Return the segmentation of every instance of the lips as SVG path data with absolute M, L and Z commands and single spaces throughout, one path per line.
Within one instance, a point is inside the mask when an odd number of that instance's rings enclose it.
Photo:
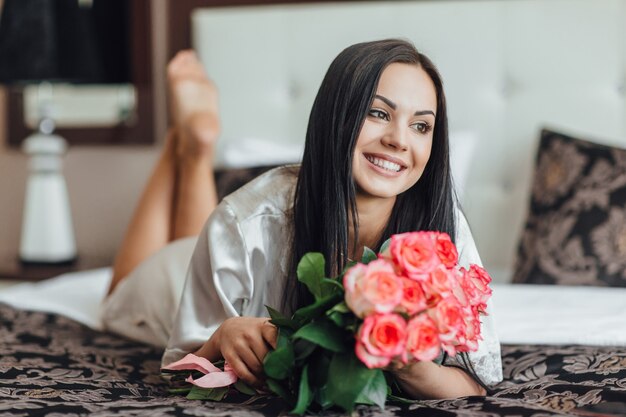
M 396 173 L 402 171 L 400 170 L 406 169 L 406 165 L 400 160 L 396 158 L 391 157 L 387 155 L 375 154 L 364 154 L 364 157 L 371 163 L 379 168 L 392 172 Z

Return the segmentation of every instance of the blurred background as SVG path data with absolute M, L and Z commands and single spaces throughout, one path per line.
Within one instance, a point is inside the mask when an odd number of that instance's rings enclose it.
M 291 1 L 127 0 L 97 14 L 98 0 L 64 2 L 94 24 L 80 33 L 78 19 L 49 8 L 66 35 L 58 37 L 60 44 L 70 44 L 70 55 L 55 54 L 60 63 L 72 58 L 101 69 L 112 60 L 119 60 L 117 68 L 98 73 L 34 75 L 30 82 L 5 80 L 0 90 L 0 260 L 7 262 L 15 258 L 19 246 L 29 160 L 20 148 L 23 139 L 36 130 L 44 112 L 53 113 L 57 132 L 69 142 L 63 170 L 67 184 L 78 255 L 96 259 L 101 266 L 110 263 L 164 138 L 168 123 L 165 72 L 167 61 L 180 49 L 195 47 L 220 89 L 224 130 L 217 162 L 219 166 L 262 165 L 268 161 L 245 159 L 273 142 L 270 153 L 297 154 L 302 142 L 313 97 L 332 58 L 351 43 L 387 37 L 408 37 L 439 66 L 446 84 L 457 184 L 483 260 L 498 282 L 509 282 L 525 217 L 540 128 L 550 126 L 593 138 L 600 142 L 625 146 L 626 130 L 626 0 L 520 0 L 313 2 Z M 41 29 L 46 24 L 33 22 L 19 24 L 3 15 L 0 32 Z M 80 57 L 89 36 L 94 33 L 92 46 L 104 42 L 112 56 Z M 5 49 L 1 66 L 15 69 L 28 48 Z M 0 0 L 0 9 L 6 14 L 10 0 Z M 54 82 L 52 86 L 39 84 L 42 79 Z M 42 97 L 53 105 L 41 107 Z

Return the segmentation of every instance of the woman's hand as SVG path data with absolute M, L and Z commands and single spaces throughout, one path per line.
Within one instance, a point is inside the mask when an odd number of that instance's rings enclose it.
M 391 372 L 402 389 L 411 397 L 417 399 L 433 399 L 456 398 L 464 396 L 482 396 L 486 395 L 485 389 L 466 372 L 460 368 L 443 366 L 430 361 L 423 361 L 413 362 L 406 365 L 398 361 L 393 361 L 384 369 Z
M 270 349 L 276 348 L 277 331 L 276 327 L 270 323 L 268 318 L 246 317 L 233 317 L 224 321 L 209 340 L 197 351 L 196 355 L 202 356 L 214 361 L 221 357 L 232 367 L 237 376 L 245 382 L 256 387 L 262 386 L 264 378 L 263 369 L 263 359 Z

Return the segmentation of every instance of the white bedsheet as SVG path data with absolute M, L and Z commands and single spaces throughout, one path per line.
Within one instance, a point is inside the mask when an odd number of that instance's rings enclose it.
M 101 301 L 106 293 L 112 272 L 110 267 L 65 274 L 37 283 L 25 283 L 12 286 L 0 291 L 0 301 L 21 309 L 56 313 L 71 318 L 92 328 L 100 330 L 102 326 L 99 312 Z
M 493 286 L 496 325 L 501 343 L 512 344 L 577 344 L 607 346 L 626 346 L 626 288 L 612 288 L 498 284 Z M 95 329 L 102 329 L 99 317 L 99 307 L 108 285 L 111 275 L 110 267 L 95 270 L 66 274 L 38 283 L 19 284 L 0 291 L 0 301 L 22 309 L 51 312 L 64 315 Z
M 538 285 L 510 285 L 501 284 L 493 286 L 496 324 L 501 342 L 513 344 L 576 344 L 606 346 L 626 346 L 626 288 Z

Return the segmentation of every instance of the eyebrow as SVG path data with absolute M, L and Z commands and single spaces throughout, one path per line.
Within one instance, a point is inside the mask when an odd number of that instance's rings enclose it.
M 377 95 L 374 96 L 382 101 L 394 110 L 396 110 L 397 106 L 394 102 L 383 96 L 377 94 Z M 435 116 L 434 112 L 430 110 L 423 110 L 419 111 L 415 111 L 414 116 L 424 115 L 427 114 L 432 114 L 430 115 Z

